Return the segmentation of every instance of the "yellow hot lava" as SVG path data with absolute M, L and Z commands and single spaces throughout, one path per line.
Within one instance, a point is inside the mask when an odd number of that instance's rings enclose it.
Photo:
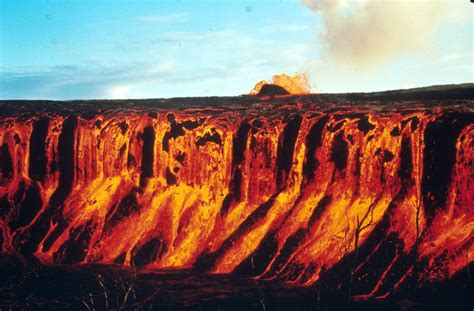
M 296 73 L 293 77 L 286 74 L 282 74 L 274 75 L 270 82 L 263 80 L 257 83 L 250 92 L 250 95 L 257 95 L 265 84 L 274 84 L 282 87 L 287 90 L 291 94 L 308 94 L 311 92 L 310 81 L 309 77 L 307 73 Z

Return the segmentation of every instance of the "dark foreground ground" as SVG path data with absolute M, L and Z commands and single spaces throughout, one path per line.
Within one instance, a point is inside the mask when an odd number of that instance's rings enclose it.
M 359 301 L 348 299 L 346 290 L 330 289 L 321 284 L 305 288 L 288 288 L 282 284 L 223 276 L 198 276 L 186 271 L 137 272 L 132 268 L 125 268 L 117 266 L 85 265 L 67 266 L 46 266 L 38 264 L 26 264 L 17 259 L 3 257 L 0 264 L 1 277 L 0 284 L 0 310 L 388 310 L 474 310 L 474 289 L 470 272 L 474 267 L 473 263 L 450 280 L 442 283 L 433 283 L 421 288 L 415 288 L 409 292 L 398 293 L 383 300 L 369 300 Z

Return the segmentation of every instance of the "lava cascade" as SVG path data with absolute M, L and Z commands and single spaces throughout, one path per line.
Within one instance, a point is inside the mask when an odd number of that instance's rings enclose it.
M 366 108 L 343 107 L 328 109 L 310 105 L 276 105 L 261 103 L 251 107 L 211 108 L 204 110 L 189 108 L 148 113 L 140 110 L 100 112 L 90 115 L 39 112 L 29 116 L 0 117 L 0 243 L 2 252 L 33 256 L 45 263 L 97 263 L 133 265 L 149 269 L 193 269 L 202 273 L 234 274 L 285 282 L 290 285 L 310 285 L 349 266 L 348 275 L 362 284 L 353 297 L 386 297 L 410 278 L 424 283 L 449 278 L 472 262 L 474 221 L 473 183 L 474 137 L 473 113 L 439 108 L 393 109 L 389 111 Z

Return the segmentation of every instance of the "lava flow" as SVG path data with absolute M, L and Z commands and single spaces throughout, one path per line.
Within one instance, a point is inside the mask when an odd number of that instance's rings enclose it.
M 82 103 L 87 109 L 66 107 L 73 104 L 65 102 L 61 111 L 56 111 L 54 103 L 30 103 L 29 108 L 18 104 L 18 113 L 3 113 L 0 119 L 0 242 L 2 253 L 37 258 L 44 263 L 78 264 L 93 263 L 132 265 L 146 269 L 193 269 L 196 273 L 229 274 L 279 281 L 296 286 L 313 284 L 323 279 L 332 281 L 335 288 L 346 282 L 353 283 L 353 298 L 385 298 L 411 280 L 420 283 L 448 279 L 472 263 L 474 220 L 473 203 L 474 119 L 472 101 L 444 104 L 439 101 L 405 101 L 401 103 L 382 101 L 334 102 L 334 97 L 290 96 L 273 101 L 247 97 L 205 107 L 188 105 L 165 108 L 159 104 L 117 103 L 98 109 L 100 103 Z

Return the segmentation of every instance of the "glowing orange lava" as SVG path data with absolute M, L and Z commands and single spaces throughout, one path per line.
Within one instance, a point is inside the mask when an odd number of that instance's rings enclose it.
M 360 293 L 359 298 L 385 297 L 416 271 L 422 281 L 449 277 L 472 262 L 474 250 L 473 153 L 474 130 L 471 113 L 456 113 L 444 108 L 373 109 L 369 107 L 340 107 L 327 112 L 319 105 L 275 105 L 267 103 L 249 107 L 213 108 L 203 111 L 191 108 L 151 112 L 136 110 L 65 116 L 52 113 L 39 113 L 32 117 L 2 117 L 0 124 L 0 224 L 2 253 L 33 254 L 44 262 L 71 263 L 99 262 L 143 266 L 149 268 L 192 268 L 211 273 L 245 273 L 266 279 L 279 279 L 289 284 L 310 285 L 346 258 L 351 258 L 353 264 L 350 273 L 365 278 L 370 271 L 376 278 L 368 280 L 368 291 Z M 289 86 L 290 92 L 305 93 L 310 90 L 298 82 L 296 88 Z M 273 79 L 287 88 L 287 75 Z M 384 259 L 375 267 L 373 263 L 379 252 Z
M 277 85 L 282 87 L 286 90 L 291 94 L 309 94 L 311 91 L 309 76 L 305 73 L 302 74 L 298 73 L 293 76 L 285 75 L 287 74 L 282 74 L 274 75 L 270 82 L 263 80 L 257 83 L 254 87 L 249 94 L 252 95 L 257 95 L 265 84 L 272 84 Z

